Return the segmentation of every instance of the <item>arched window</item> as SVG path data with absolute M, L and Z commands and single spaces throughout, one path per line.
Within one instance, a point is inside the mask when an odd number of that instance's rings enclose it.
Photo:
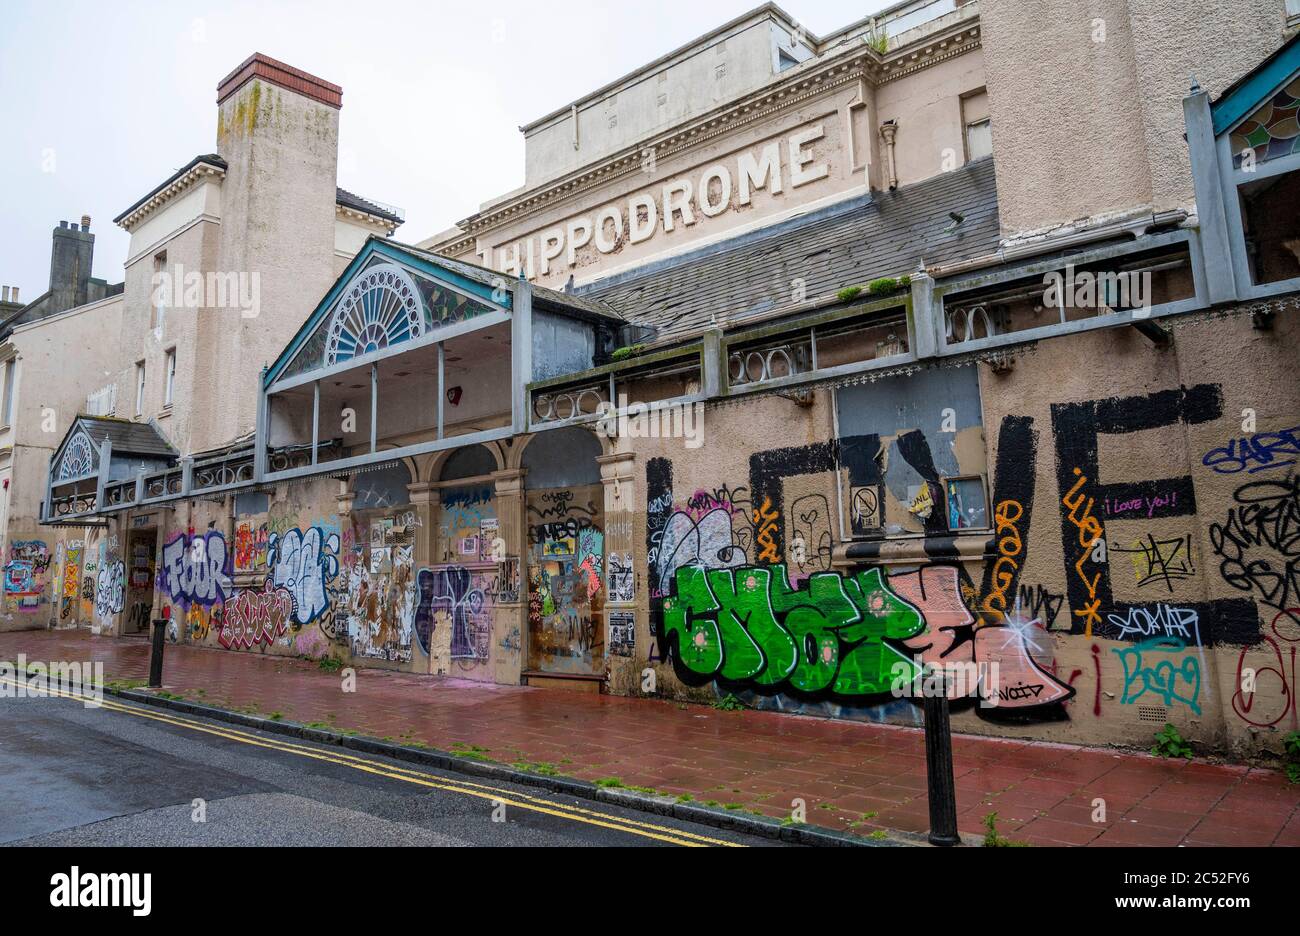
M 454 481 L 487 476 L 497 471 L 497 463 L 491 451 L 481 444 L 460 449 L 453 453 L 443 465 L 440 475 L 440 481 Z
M 95 463 L 95 448 L 84 432 L 78 431 L 69 442 L 64 452 L 56 481 L 62 481 L 85 476 L 93 472 Z
M 385 468 L 375 471 L 362 473 L 357 476 L 353 488 L 355 496 L 353 510 L 380 509 L 389 509 L 409 505 L 409 496 L 408 485 L 412 483 L 410 472 L 404 462 L 398 462 Z
M 530 441 L 524 453 L 522 465 L 527 471 L 525 481 L 527 489 L 538 490 L 561 488 L 600 483 L 601 477 L 598 457 L 603 453 L 600 443 L 590 431 L 577 427 L 539 433 Z

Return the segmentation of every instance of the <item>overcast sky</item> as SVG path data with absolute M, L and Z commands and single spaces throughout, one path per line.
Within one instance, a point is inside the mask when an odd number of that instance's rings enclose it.
M 215 151 L 216 82 L 257 50 L 342 86 L 339 185 L 407 212 L 398 238 L 412 243 L 449 227 L 488 199 L 523 184 L 523 140 L 518 128 L 758 5 L 758 0 L 655 0 L 649 3 L 609 2 L 343 2 L 29 2 L 6 0 L 0 43 L 0 188 L 4 206 L 0 235 L 0 284 L 21 286 L 24 302 L 38 297 L 47 287 L 51 228 L 90 214 L 97 239 L 93 273 L 112 282 L 120 281 L 129 238 L 110 220 L 196 155 Z M 814 34 L 823 35 L 891 4 L 885 0 L 786 0 L 784 8 Z

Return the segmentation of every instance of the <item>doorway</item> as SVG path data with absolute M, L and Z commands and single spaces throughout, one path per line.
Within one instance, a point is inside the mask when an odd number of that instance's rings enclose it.
M 126 577 L 127 597 L 122 634 L 127 635 L 148 634 L 154 605 L 158 531 L 155 527 L 150 529 L 132 530 L 128 533 L 126 556 Z
M 605 673 L 604 605 L 605 601 L 604 494 L 599 468 L 600 444 L 586 429 L 568 429 L 544 433 L 532 439 L 524 454 L 528 548 L 528 633 L 526 674 L 599 680 Z

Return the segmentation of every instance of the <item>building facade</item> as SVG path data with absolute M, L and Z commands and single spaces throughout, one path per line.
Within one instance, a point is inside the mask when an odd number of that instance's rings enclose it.
M 959 730 L 1084 743 L 1144 744 L 1168 721 L 1208 748 L 1252 754 L 1295 729 L 1300 580 L 1294 533 L 1300 516 L 1300 345 L 1297 341 L 1300 40 L 1285 41 L 1286 4 L 1261 0 L 1189 19 L 1159 0 L 1113 0 L 1082 19 L 1071 3 L 914 2 L 819 39 L 770 4 L 527 126 L 526 184 L 416 247 L 374 234 L 331 259 L 326 248 L 227 234 L 224 212 L 254 214 L 297 185 L 324 241 L 329 164 L 246 198 L 239 135 L 266 132 L 252 82 L 221 91 L 223 150 L 194 186 L 220 185 L 223 224 L 214 246 L 271 270 L 322 277 L 308 308 L 277 304 L 274 351 L 256 355 L 245 323 L 198 315 L 195 354 L 235 351 L 222 394 L 191 390 L 159 433 L 175 455 L 89 418 L 75 425 L 51 459 L 43 519 L 56 538 L 93 522 L 106 531 L 95 600 L 95 626 L 120 635 L 164 615 L 173 640 L 235 652 L 304 656 L 489 682 L 704 700 L 734 695 L 755 708 L 917 725 L 922 682 L 941 671 Z M 290 124 L 330 128 L 329 85 L 278 64 L 258 80 L 292 99 Z M 135 262 L 157 257 L 156 238 L 143 238 Z M 136 288 L 129 264 L 122 341 Z M 313 151 L 316 141 L 289 136 L 276 145 Z
M 65 479 L 85 466 L 84 454 L 114 440 L 120 444 L 111 461 L 126 477 L 163 466 L 155 458 L 204 460 L 209 449 L 219 453 L 254 433 L 257 373 L 296 329 L 309 308 L 371 235 L 389 237 L 401 222 L 400 214 L 337 187 L 337 118 L 342 89 L 262 56 L 253 56 L 218 84 L 218 151 L 193 158 L 114 220 L 131 235 L 123 282 L 113 287 L 91 277 L 94 237 L 84 216 L 79 224 L 62 223 L 53 232 L 50 291 L 11 315 L 1 326 L 0 360 L 5 368 L 5 428 L 0 430 L 0 519 L 4 519 L 6 584 L 0 604 L 0 628 L 89 625 L 98 628 L 92 583 L 107 569 L 104 593 L 113 592 L 112 558 L 124 548 L 109 524 L 93 521 L 57 538 L 37 529 L 46 495 L 44 475 L 56 447 L 68 452 Z M 215 392 L 214 373 L 250 390 L 243 394 Z M 146 631 L 149 617 L 136 608 L 138 620 L 126 632 Z M 68 600 L 81 589 L 90 596 L 81 602 Z

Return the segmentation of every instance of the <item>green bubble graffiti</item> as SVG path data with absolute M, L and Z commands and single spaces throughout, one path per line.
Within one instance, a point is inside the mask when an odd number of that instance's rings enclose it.
M 912 682 L 918 674 L 914 662 L 883 640 L 910 638 L 926 627 L 921 611 L 891 591 L 881 570 L 874 569 L 845 578 L 835 573 L 816 573 L 799 589 L 790 588 L 784 564 L 752 568 L 708 570 L 698 566 L 681 567 L 675 575 L 676 594 L 663 601 L 665 641 L 671 646 L 675 636 L 677 658 L 691 673 L 761 688 L 786 686 L 803 693 L 852 697 L 888 694 L 895 685 Z

